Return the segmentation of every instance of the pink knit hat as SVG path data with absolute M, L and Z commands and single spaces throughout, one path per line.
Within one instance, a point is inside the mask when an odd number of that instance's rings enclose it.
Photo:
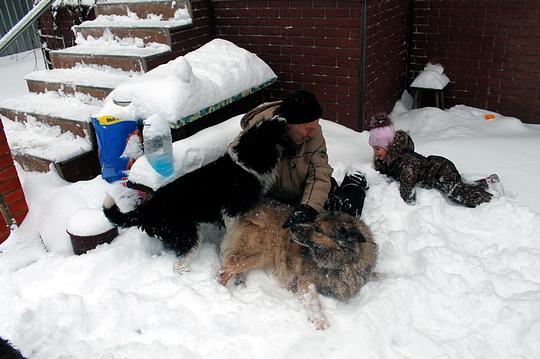
M 383 113 L 378 113 L 372 117 L 371 122 L 371 127 L 369 139 L 369 145 L 373 147 L 380 147 L 388 150 L 389 145 L 391 144 L 394 138 L 395 132 L 391 125 L 391 121 L 387 114 Z

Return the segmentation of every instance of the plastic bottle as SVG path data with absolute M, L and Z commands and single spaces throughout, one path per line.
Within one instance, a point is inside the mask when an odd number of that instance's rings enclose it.
M 172 138 L 169 123 L 156 113 L 144 121 L 143 133 L 144 145 L 144 153 L 146 158 L 152 167 L 161 175 L 165 177 L 171 176 L 174 172 L 174 165 L 172 149 Z

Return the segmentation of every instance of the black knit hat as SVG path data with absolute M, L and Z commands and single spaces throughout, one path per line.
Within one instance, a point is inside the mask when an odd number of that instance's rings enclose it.
M 287 95 L 283 100 L 277 112 L 280 115 L 286 119 L 288 124 L 300 124 L 312 122 L 320 118 L 322 114 L 322 109 L 314 94 L 303 90 L 297 90 Z

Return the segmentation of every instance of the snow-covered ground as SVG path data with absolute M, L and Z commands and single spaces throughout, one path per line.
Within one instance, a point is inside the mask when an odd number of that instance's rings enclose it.
M 45 66 L 42 53 L 40 49 L 35 49 L 24 52 L 8 56 L 0 57 L 0 73 L 2 76 L 2 86 L 0 86 L 0 101 L 11 98 L 20 96 L 28 93 L 27 85 L 24 79 L 25 75 L 33 71 L 44 70 Z
M 418 190 L 416 206 L 409 206 L 400 199 L 397 184 L 373 170 L 367 133 L 358 133 L 334 123 L 322 121 L 330 159 L 339 180 L 350 167 L 365 171 L 370 186 L 363 215 L 379 246 L 378 277 L 366 285 L 357 296 L 346 304 L 326 297 L 322 300 L 331 328 L 317 332 L 307 320 L 303 306 L 268 274 L 256 270 L 248 275 L 245 287 L 222 288 L 215 279 L 219 265 L 218 246 L 223 233 L 211 226 L 204 226 L 204 241 L 192 262 L 192 271 L 181 275 L 173 271 L 174 255 L 164 251 L 158 241 L 133 228 L 125 230 L 112 242 L 81 256 L 45 250 L 38 233 L 61 239 L 67 238 L 64 231 L 69 215 L 80 208 L 99 208 L 111 185 L 99 178 L 71 184 L 63 181 L 55 173 L 41 174 L 19 171 L 30 210 L 26 220 L 0 248 L 0 335 L 10 339 L 30 358 L 235 358 L 501 358 L 540 358 L 540 190 L 537 185 L 540 174 L 540 127 L 498 114 L 489 122 L 482 117 L 489 112 L 460 105 L 446 111 L 432 108 L 404 111 L 399 105 L 392 116 L 396 127 L 410 131 L 420 153 L 444 155 L 452 159 L 468 180 L 497 173 L 503 181 L 492 202 L 471 209 L 455 205 L 433 190 Z M 0 75 L 4 80 L 12 75 L 3 71 L 12 65 L 1 64 Z

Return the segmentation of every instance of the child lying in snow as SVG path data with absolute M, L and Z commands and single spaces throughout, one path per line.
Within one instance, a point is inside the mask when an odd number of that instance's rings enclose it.
M 446 158 L 432 155 L 426 157 L 414 152 L 414 144 L 410 136 L 404 131 L 394 131 L 389 118 L 385 113 L 375 115 L 372 119 L 372 128 L 370 132 L 369 143 L 373 148 L 375 169 L 398 180 L 400 184 L 400 194 L 406 203 L 414 205 L 415 199 L 414 188 L 417 184 L 425 188 L 435 188 L 441 191 L 454 201 L 469 207 L 475 207 L 482 203 L 491 201 L 492 195 L 486 191 L 489 184 L 499 182 L 499 177 L 495 174 L 470 184 L 464 183 L 454 164 Z

